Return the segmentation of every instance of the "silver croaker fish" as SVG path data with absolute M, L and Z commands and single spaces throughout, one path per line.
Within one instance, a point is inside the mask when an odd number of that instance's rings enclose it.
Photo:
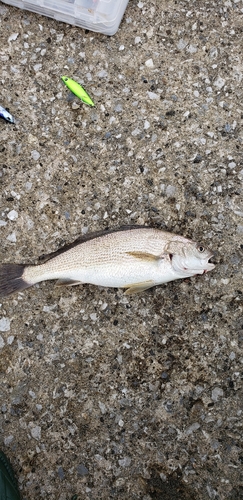
M 14 124 L 15 122 L 14 118 L 6 109 L 1 106 L 0 107 L 0 117 L 1 117 L 7 121 L 8 122 Z
M 191 277 L 197 274 L 203 274 L 211 270 L 216 266 L 208 261 L 213 256 L 212 252 L 206 249 L 201 245 L 181 236 L 148 227 L 132 226 L 109 231 L 104 231 L 87 235 L 78 239 L 74 243 L 55 252 L 46 257 L 46 261 L 38 265 L 4 264 L 0 266 L 0 296 L 5 296 L 24 289 L 46 280 L 58 280 L 57 285 L 75 285 L 87 283 L 107 287 L 121 287 L 126 289 L 126 294 L 141 292 L 156 285 L 182 278 Z

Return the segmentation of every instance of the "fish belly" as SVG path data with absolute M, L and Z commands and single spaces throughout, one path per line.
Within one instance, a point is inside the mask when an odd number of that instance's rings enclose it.
M 121 265 L 111 266 L 107 265 L 100 268 L 95 268 L 86 273 L 81 272 L 78 276 L 83 283 L 88 283 L 101 286 L 110 287 L 124 287 L 138 283 L 151 282 L 155 285 L 174 279 L 168 265 L 163 263 L 137 263 L 136 266 L 133 262 L 133 265 Z
M 135 283 L 152 282 L 151 286 L 167 282 L 177 278 L 173 276 L 173 271 L 169 263 L 163 259 L 152 262 L 145 262 L 132 258 L 126 257 L 125 261 L 118 260 L 115 262 L 107 262 L 95 263 L 91 266 L 74 265 L 75 267 L 68 266 L 65 268 L 54 269 L 50 268 L 49 262 L 41 266 L 27 268 L 24 278 L 31 283 L 35 283 L 47 280 L 68 280 L 85 284 L 85 283 L 107 287 L 125 287 Z

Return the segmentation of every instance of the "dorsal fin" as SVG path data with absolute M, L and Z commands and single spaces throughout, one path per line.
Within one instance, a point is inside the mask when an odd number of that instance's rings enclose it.
M 125 225 L 118 228 L 110 229 L 109 228 L 102 230 L 90 233 L 88 233 L 79 237 L 73 242 L 65 245 L 56 251 L 46 255 L 45 254 L 39 257 L 39 261 L 40 263 L 44 263 L 53 258 L 75 247 L 80 244 L 84 243 L 93 239 L 101 237 L 105 235 L 121 231 L 127 231 L 135 229 L 140 229 L 147 228 L 148 230 L 148 226 L 138 225 Z

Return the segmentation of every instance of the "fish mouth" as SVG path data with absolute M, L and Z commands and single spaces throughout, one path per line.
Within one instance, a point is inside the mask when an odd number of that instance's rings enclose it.
M 215 265 L 213 263 L 209 262 L 209 261 L 211 257 L 210 257 L 207 263 L 207 267 L 204 269 L 203 274 L 205 274 L 210 271 L 214 269 L 215 267 Z
M 173 269 L 178 272 L 185 276 L 192 276 L 198 274 L 202 275 L 207 273 L 215 268 L 214 264 L 209 261 L 214 256 L 214 252 L 207 252 L 207 254 L 204 258 L 200 259 L 196 259 L 196 262 L 192 260 L 190 263 L 190 259 L 180 259 L 180 256 L 176 255 L 173 255 L 172 264 Z

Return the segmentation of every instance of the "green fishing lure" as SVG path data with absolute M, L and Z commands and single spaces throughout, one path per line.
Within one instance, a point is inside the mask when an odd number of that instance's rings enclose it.
M 64 83 L 72 93 L 76 95 L 81 101 L 90 106 L 95 106 L 94 102 L 92 100 L 87 93 L 80 84 L 77 83 L 77 82 L 66 76 L 62 76 L 61 78 Z

